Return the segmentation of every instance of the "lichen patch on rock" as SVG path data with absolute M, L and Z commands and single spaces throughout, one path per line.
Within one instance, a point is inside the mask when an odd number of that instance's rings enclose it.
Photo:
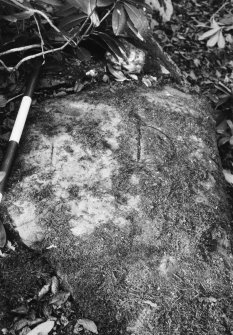
M 19 157 L 17 168 L 5 201 L 9 220 L 20 234 L 24 242 L 40 251 L 47 247 L 46 257 L 77 301 L 83 315 L 97 323 L 101 333 L 118 334 L 128 332 L 137 335 L 196 333 L 196 329 L 201 329 L 205 313 L 205 331 L 210 334 L 221 333 L 224 326 L 221 315 L 229 308 L 233 309 L 232 301 L 228 298 L 232 286 L 230 276 L 231 252 L 230 243 L 231 221 L 217 149 L 214 128 L 209 108 L 204 100 L 167 87 L 160 90 L 117 84 L 112 92 L 103 86 L 65 98 L 45 102 L 40 111 L 32 111 Z M 219 302 L 212 307 L 214 318 L 209 322 L 209 304 L 200 299 L 212 296 Z M 31 232 L 23 235 L 21 227 L 23 221 Z

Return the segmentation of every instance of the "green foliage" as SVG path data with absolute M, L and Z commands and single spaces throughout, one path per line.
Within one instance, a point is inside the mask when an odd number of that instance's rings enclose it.
M 0 0 L 0 39 L 2 42 L 0 49 L 0 65 L 9 71 L 17 70 L 24 62 L 33 58 L 41 56 L 44 58 L 49 54 L 64 50 L 69 45 L 75 49 L 78 58 L 80 50 L 79 46 L 82 41 L 90 38 L 112 53 L 117 56 L 122 56 L 122 46 L 115 36 L 125 37 L 133 35 L 142 40 L 146 33 L 148 28 L 148 23 L 146 15 L 146 11 L 149 7 L 138 0 L 42 0 L 38 1 L 28 0 Z M 8 64 L 8 55 L 16 52 L 22 56 L 16 64 Z

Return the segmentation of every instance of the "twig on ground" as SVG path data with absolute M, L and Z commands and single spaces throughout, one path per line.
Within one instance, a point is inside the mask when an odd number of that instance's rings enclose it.
M 7 100 L 6 104 L 7 104 L 20 97 L 24 95 L 24 93 L 21 93 Z
M 214 18 L 217 13 L 218 13 L 227 5 L 228 1 L 227 1 L 222 5 L 221 5 L 217 11 L 211 16 L 210 21 Z

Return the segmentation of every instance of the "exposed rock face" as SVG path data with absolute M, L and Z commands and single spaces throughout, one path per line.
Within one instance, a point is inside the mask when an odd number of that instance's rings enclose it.
M 214 125 L 207 104 L 200 99 L 167 87 L 162 90 L 137 88 L 130 85 L 126 86 L 117 85 L 111 92 L 106 85 L 78 95 L 46 102 L 39 109 L 32 111 L 19 159 L 19 164 L 5 202 L 9 217 L 24 242 L 32 248 L 46 249 L 47 257 L 72 293 L 79 305 L 84 317 L 94 320 L 103 334 L 122 334 L 126 332 L 134 334 L 223 334 L 231 317 L 226 314 L 233 308 L 229 297 L 231 286 L 230 220 L 215 139 Z

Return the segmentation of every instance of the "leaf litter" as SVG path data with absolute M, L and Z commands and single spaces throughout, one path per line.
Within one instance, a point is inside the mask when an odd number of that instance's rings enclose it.
M 97 327 L 93 320 L 77 318 L 76 314 L 72 308 L 71 296 L 70 292 L 61 290 L 58 276 L 51 276 L 35 296 L 22 303 L 13 309 L 11 309 L 11 314 L 15 316 L 13 322 L 9 328 L 4 328 L 0 329 L 2 334 L 35 335 L 48 335 L 52 330 L 54 335 L 65 331 L 65 334 L 76 334 L 84 331 L 88 331 L 98 335 Z

